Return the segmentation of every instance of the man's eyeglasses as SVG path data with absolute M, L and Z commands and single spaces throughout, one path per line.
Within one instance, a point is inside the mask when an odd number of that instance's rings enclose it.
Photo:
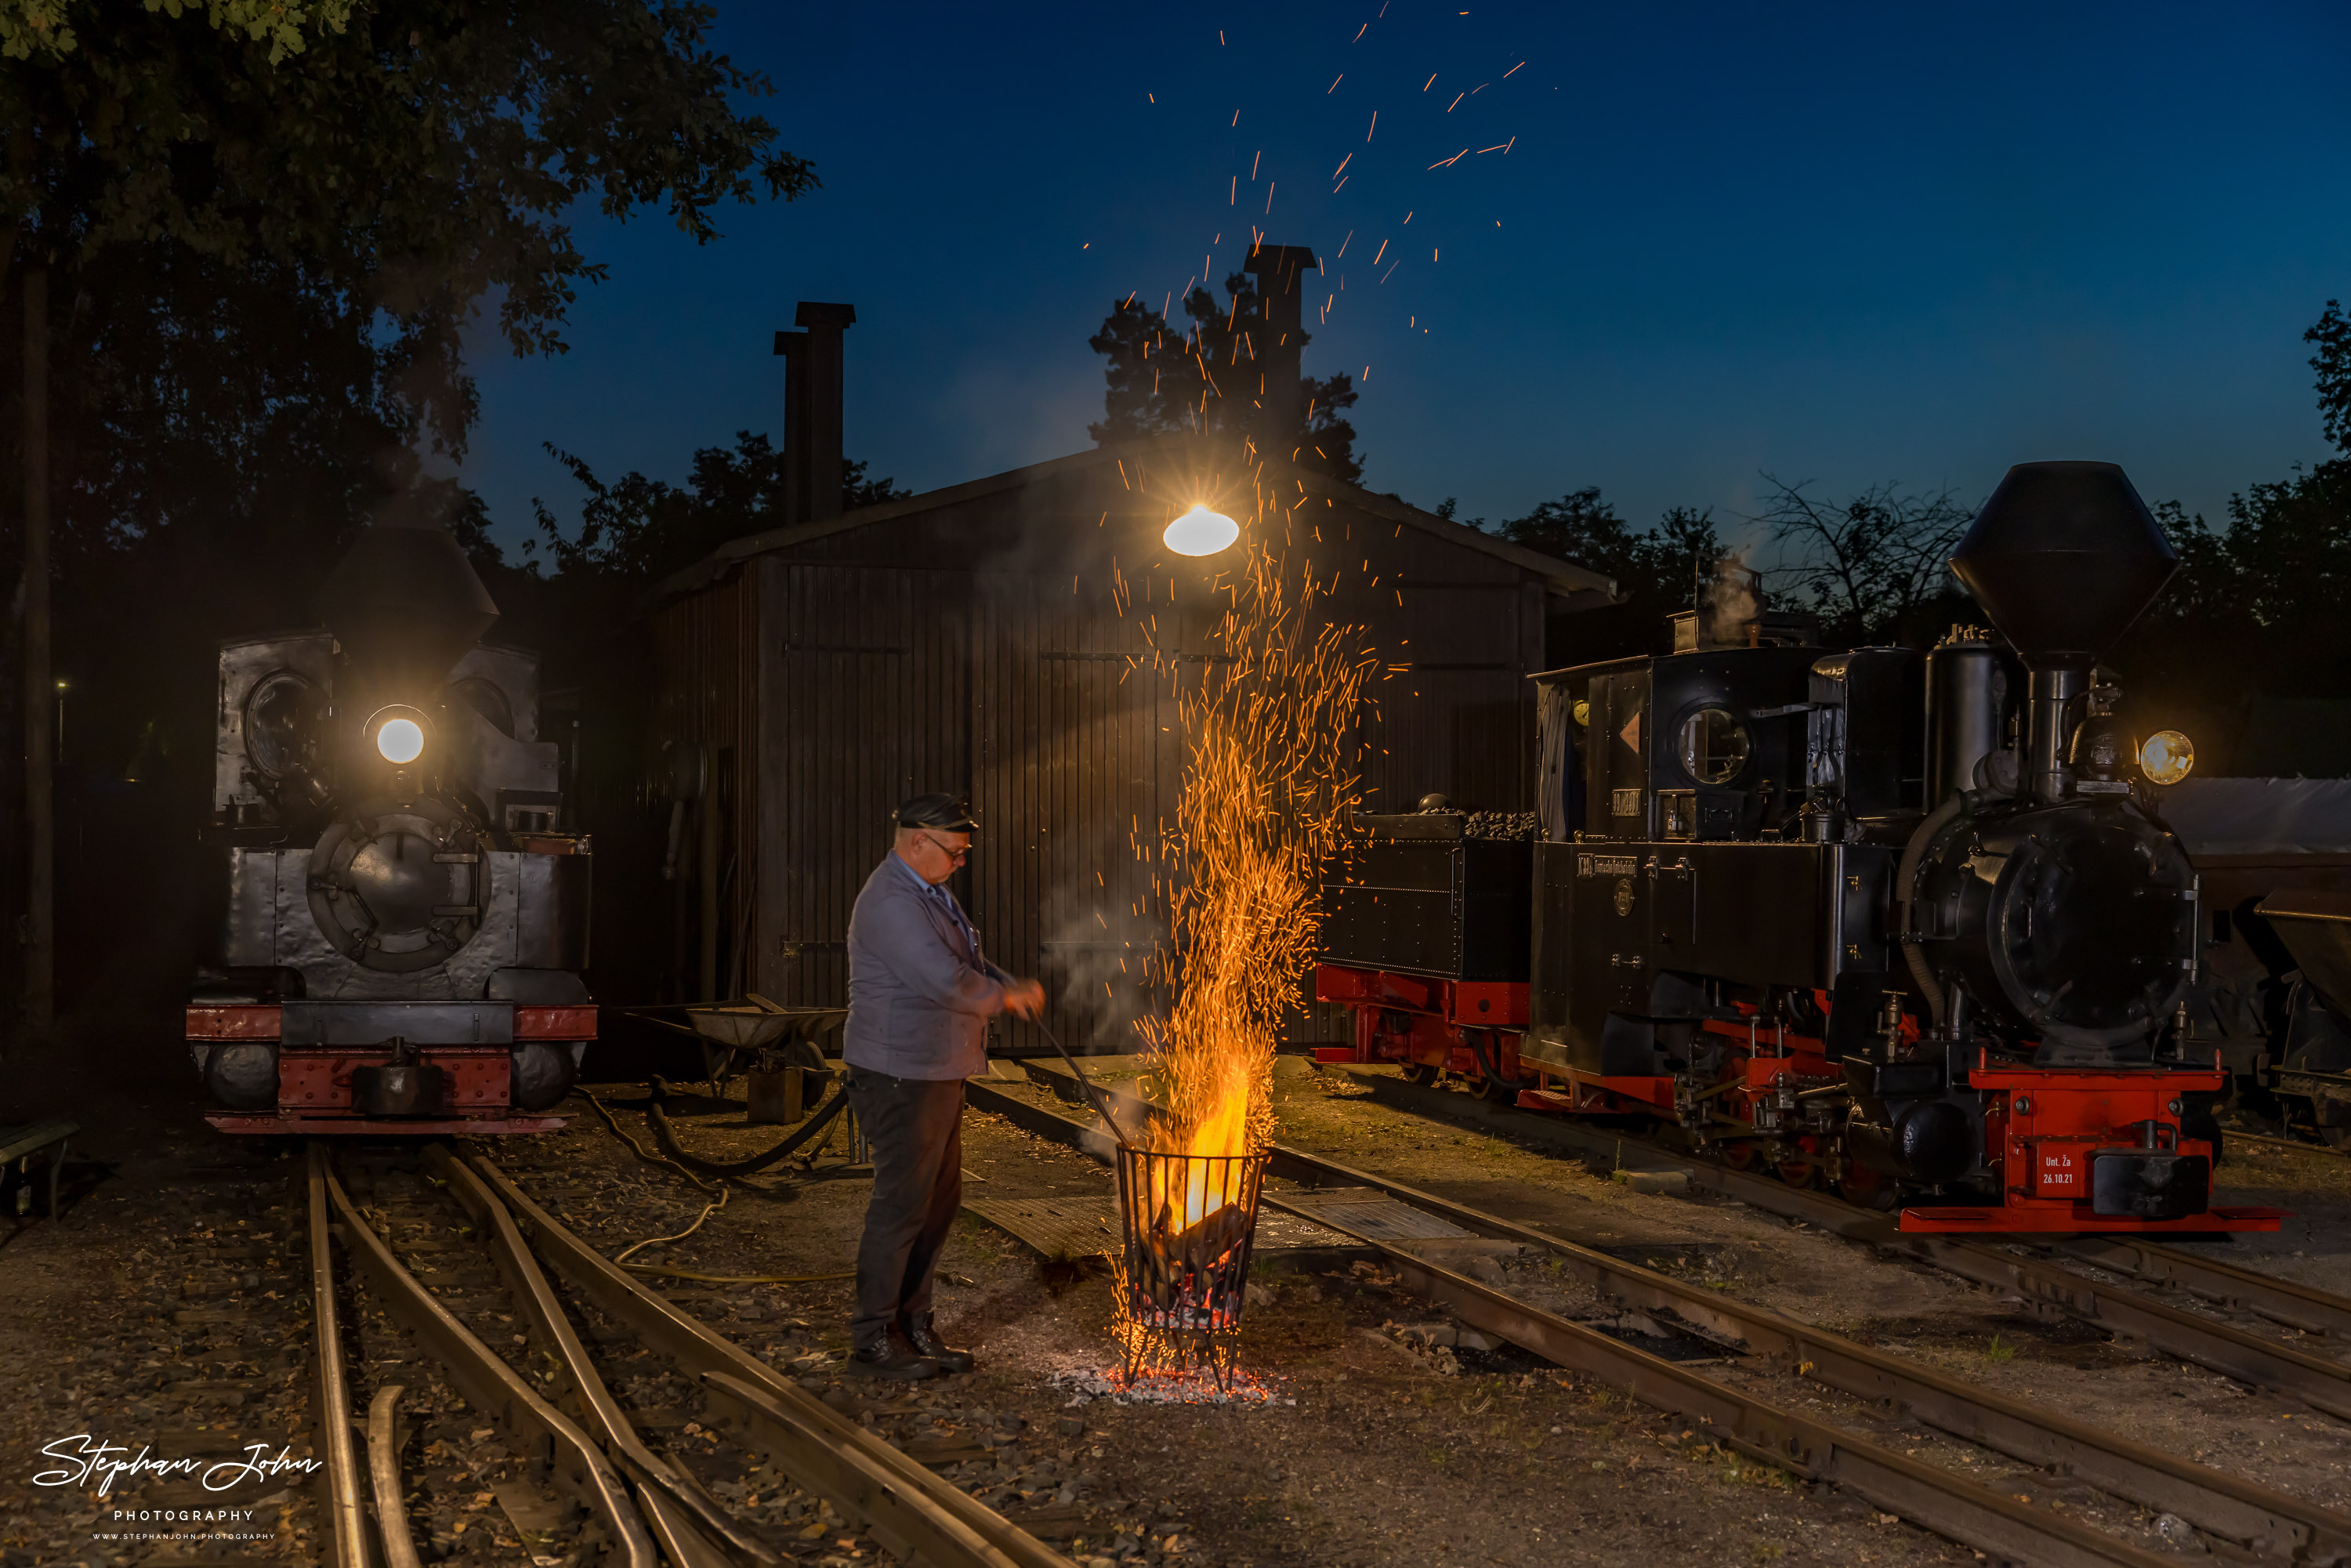
M 925 831 L 922 836 L 952 861 L 959 863 L 968 859 L 971 852 L 970 846 L 957 847 L 944 841 L 935 835 Z

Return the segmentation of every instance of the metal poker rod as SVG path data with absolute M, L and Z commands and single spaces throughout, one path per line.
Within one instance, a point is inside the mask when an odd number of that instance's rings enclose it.
M 1077 1078 L 1092 1104 L 1113 1132 L 1123 1142 L 1134 1143 L 1113 1114 L 1107 1094 L 1092 1082 L 1075 1058 L 1040 1019 L 1031 1019 L 1032 1023 L 1062 1057 Z

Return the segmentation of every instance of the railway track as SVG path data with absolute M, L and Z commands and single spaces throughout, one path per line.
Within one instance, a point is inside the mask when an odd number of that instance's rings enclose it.
M 2351 1145 L 2337 1146 L 2334 1145 L 2252 1132 L 2232 1127 L 2224 1129 L 2224 1137 L 2227 1141 L 2250 1143 L 2260 1146 L 2280 1148 L 2330 1158 L 2351 1157 Z
M 1597 1129 L 1439 1091 L 1368 1078 L 1386 1103 L 1415 1113 L 1566 1148 L 1586 1155 L 1686 1173 L 1693 1187 L 1917 1260 L 1979 1284 L 2016 1293 L 2041 1312 L 2060 1312 L 2154 1350 L 2351 1421 L 2351 1364 L 2269 1337 L 2157 1294 L 2178 1292 L 2208 1308 L 2232 1310 L 2316 1340 L 2334 1352 L 2351 1345 L 2351 1299 L 2152 1239 L 2124 1237 L 2080 1238 L 2035 1246 L 1897 1230 L 1893 1217 L 1850 1203 L 1834 1194 L 1722 1166 L 1637 1135 Z M 2067 1266 L 2068 1262 L 2122 1277 L 2112 1282 Z
M 538 1205 L 489 1157 L 437 1144 L 343 1164 L 317 1140 L 306 1151 L 311 1294 L 318 1346 L 315 1398 L 329 1561 L 338 1568 L 408 1568 L 419 1561 L 401 1466 L 399 1369 L 428 1357 L 472 1411 L 517 1459 L 521 1479 L 560 1495 L 547 1515 L 585 1514 L 570 1542 L 587 1557 L 636 1568 L 773 1568 L 803 1550 L 831 1552 L 833 1542 L 800 1540 L 801 1526 L 846 1521 L 824 1533 L 864 1536 L 901 1561 L 949 1568 L 1071 1568 L 1067 1559 L 622 1270 Z M 789 1520 L 749 1521 L 727 1506 L 697 1469 L 712 1453 L 747 1454 L 770 1471 L 769 1494 L 793 1496 Z M 707 1411 L 683 1429 L 701 1443 L 653 1441 L 632 1392 L 651 1381 L 705 1398 Z M 364 1460 L 355 1433 L 356 1385 L 372 1380 Z M 430 1259 L 432 1283 L 410 1264 Z
M 2291 1563 L 2351 1563 L 2351 1515 L 2197 1463 L 2110 1431 L 1947 1377 L 1916 1363 L 1507 1219 L 1302 1151 L 1276 1145 L 1272 1174 L 1303 1183 L 1371 1188 L 1478 1234 L 1540 1249 L 1579 1281 L 1613 1303 L 1662 1315 L 1880 1412 L 1899 1412 L 1959 1440 L 2070 1477 L 2123 1500 L 2179 1516 L 2243 1557 Z M 1478 1328 L 1669 1412 L 1705 1422 L 1719 1441 L 1810 1479 L 1834 1481 L 1880 1507 L 1986 1553 L 2028 1564 L 2145 1563 L 2161 1559 L 2078 1520 L 2033 1507 L 1857 1432 L 1774 1404 L 1456 1272 L 1403 1246 L 1346 1230 L 1412 1285 Z M 1089 1126 L 985 1084 L 972 1084 L 971 1103 L 1033 1131 L 1082 1147 L 1106 1148 L 1109 1140 Z M 1342 1232 L 1324 1213 L 1292 1206 L 1270 1188 L 1264 1201 Z

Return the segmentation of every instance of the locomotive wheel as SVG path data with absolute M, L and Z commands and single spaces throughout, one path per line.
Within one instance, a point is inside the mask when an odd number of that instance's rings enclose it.
M 1722 1145 L 1720 1163 L 1731 1169 L 1744 1171 L 1754 1166 L 1757 1156 L 1754 1145 L 1748 1143 L 1732 1143 Z
M 1816 1161 L 1807 1157 L 1781 1160 L 1775 1166 L 1777 1174 L 1785 1184 L 1792 1187 L 1808 1188 L 1813 1185 L 1819 1167 Z
M 1895 1186 L 1879 1173 L 1848 1158 L 1846 1171 L 1836 1181 L 1837 1190 L 1846 1200 L 1863 1207 L 1888 1212 L 1896 1206 L 1897 1195 Z
M 1410 1062 L 1404 1065 L 1404 1076 L 1408 1082 L 1424 1087 L 1432 1087 L 1437 1084 L 1441 1077 L 1441 1071 L 1437 1065 L 1422 1062 Z

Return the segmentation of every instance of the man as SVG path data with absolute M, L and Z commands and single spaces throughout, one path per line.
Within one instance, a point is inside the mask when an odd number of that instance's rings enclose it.
M 976 827 L 967 799 L 937 793 L 915 796 L 896 810 L 893 848 L 869 878 L 853 906 L 848 935 L 850 1009 L 843 1041 L 850 1099 L 872 1150 L 874 1185 L 858 1258 L 851 1374 L 909 1381 L 971 1368 L 973 1357 L 943 1343 L 932 1323 L 933 1274 L 962 1197 L 960 1130 L 965 1080 L 985 1072 L 985 1021 L 999 1011 L 1033 1019 L 1043 1010 L 1045 993 L 1037 980 L 1014 977 L 982 956 L 978 934 L 944 883 L 968 857 Z

